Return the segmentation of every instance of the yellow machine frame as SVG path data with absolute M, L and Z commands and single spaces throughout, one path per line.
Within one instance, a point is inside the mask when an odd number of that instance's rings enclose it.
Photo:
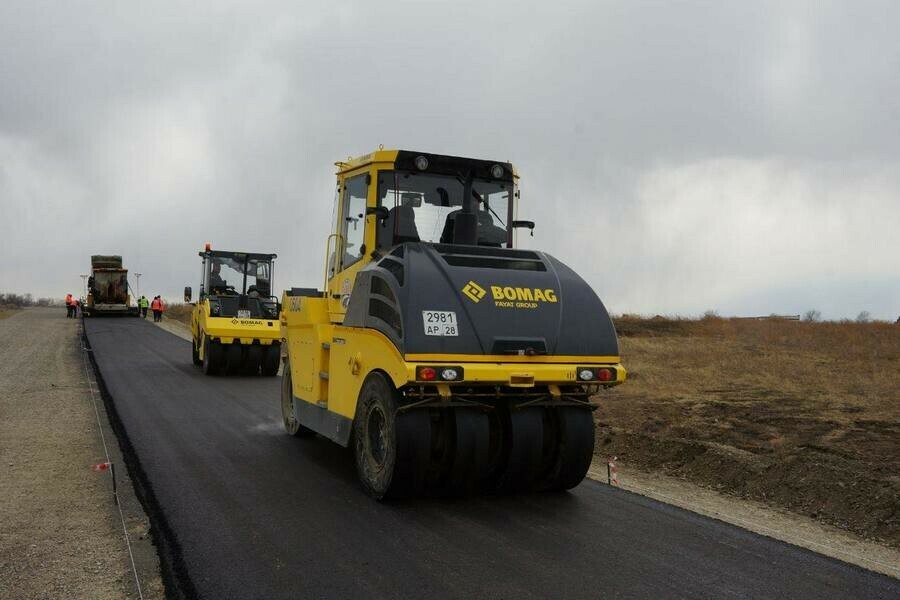
M 242 344 L 252 344 L 257 339 L 260 345 L 267 346 L 281 340 L 281 331 L 277 321 L 258 318 L 239 319 L 228 317 L 215 317 L 211 316 L 208 298 L 197 301 L 192 310 L 191 329 L 193 338 L 199 340 L 200 350 L 200 358 L 203 359 L 203 343 L 206 337 L 214 338 L 224 344 L 232 344 L 236 340 Z

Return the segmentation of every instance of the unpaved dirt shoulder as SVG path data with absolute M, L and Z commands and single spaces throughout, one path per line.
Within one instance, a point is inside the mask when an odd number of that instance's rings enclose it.
M 741 527 L 757 533 L 817 552 L 830 557 L 900 579 L 900 551 L 864 539 L 849 532 L 825 525 L 815 520 L 791 512 L 770 507 L 758 502 L 727 496 L 684 480 L 633 469 L 618 463 L 619 487 L 644 496 Z M 608 481 L 607 462 L 596 456 L 588 474 L 590 478 L 604 483 Z
M 131 542 L 144 598 L 162 598 L 164 594 L 154 550 L 148 536 L 148 522 L 132 492 L 131 486 L 100 400 L 91 393 L 93 373 L 85 367 L 77 320 L 65 318 L 64 309 L 25 309 L 11 318 L 0 320 L 0 490 L 0 598 L 137 598 L 137 587 L 122 525 L 123 515 Z M 107 461 L 100 433 L 103 427 L 111 461 L 121 466 L 116 471 L 122 514 L 112 498 L 110 472 L 93 472 L 90 466 Z

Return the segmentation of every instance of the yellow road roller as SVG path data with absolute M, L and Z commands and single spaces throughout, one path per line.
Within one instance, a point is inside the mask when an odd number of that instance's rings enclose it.
M 518 176 L 511 163 L 383 149 L 337 164 L 337 189 L 333 227 L 326 241 L 323 289 L 293 288 L 283 293 L 281 314 L 282 336 L 287 344 L 281 399 L 284 428 L 297 437 L 322 436 L 353 450 L 361 486 L 376 499 L 420 494 L 495 491 L 565 490 L 581 483 L 591 463 L 594 445 L 593 393 L 625 381 L 615 329 L 604 305 L 584 280 L 562 262 L 543 252 L 515 248 L 516 230 L 534 228 L 534 222 L 517 220 Z
M 278 373 L 281 357 L 281 333 L 279 319 L 279 300 L 272 293 L 275 254 L 212 250 L 209 243 L 199 255 L 202 259 L 202 274 L 198 300 L 193 305 L 191 321 L 193 362 L 209 375 L 234 374 L 274 376 Z M 185 302 L 192 302 L 192 289 L 188 285 L 184 291 Z

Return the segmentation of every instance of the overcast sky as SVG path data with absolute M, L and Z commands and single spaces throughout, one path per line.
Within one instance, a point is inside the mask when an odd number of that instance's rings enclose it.
M 521 173 L 521 217 L 538 221 L 534 237 L 519 235 L 520 245 L 546 250 L 585 276 L 613 313 L 697 315 L 710 308 L 724 315 L 789 314 L 817 308 L 827 318 L 855 317 L 863 309 L 878 318 L 896 320 L 900 306 L 900 2 L 466 2 L 150 2 L 4 2 L 0 8 L 0 290 L 59 296 L 79 290 L 92 253 L 121 253 L 128 269 L 142 273 L 141 292 L 178 298 L 184 285 L 198 286 L 198 251 L 207 240 L 217 248 L 277 252 L 276 287 L 321 285 L 325 241 L 333 203 L 334 161 L 385 146 L 514 162 Z

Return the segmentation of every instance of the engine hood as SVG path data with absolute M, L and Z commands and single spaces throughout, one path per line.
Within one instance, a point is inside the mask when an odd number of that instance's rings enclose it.
M 395 248 L 386 256 L 368 265 L 357 274 L 343 325 L 378 329 L 389 337 L 403 354 L 428 354 L 618 356 L 618 344 L 615 329 L 604 305 L 587 283 L 566 265 L 546 253 L 526 250 L 415 243 L 406 243 Z

